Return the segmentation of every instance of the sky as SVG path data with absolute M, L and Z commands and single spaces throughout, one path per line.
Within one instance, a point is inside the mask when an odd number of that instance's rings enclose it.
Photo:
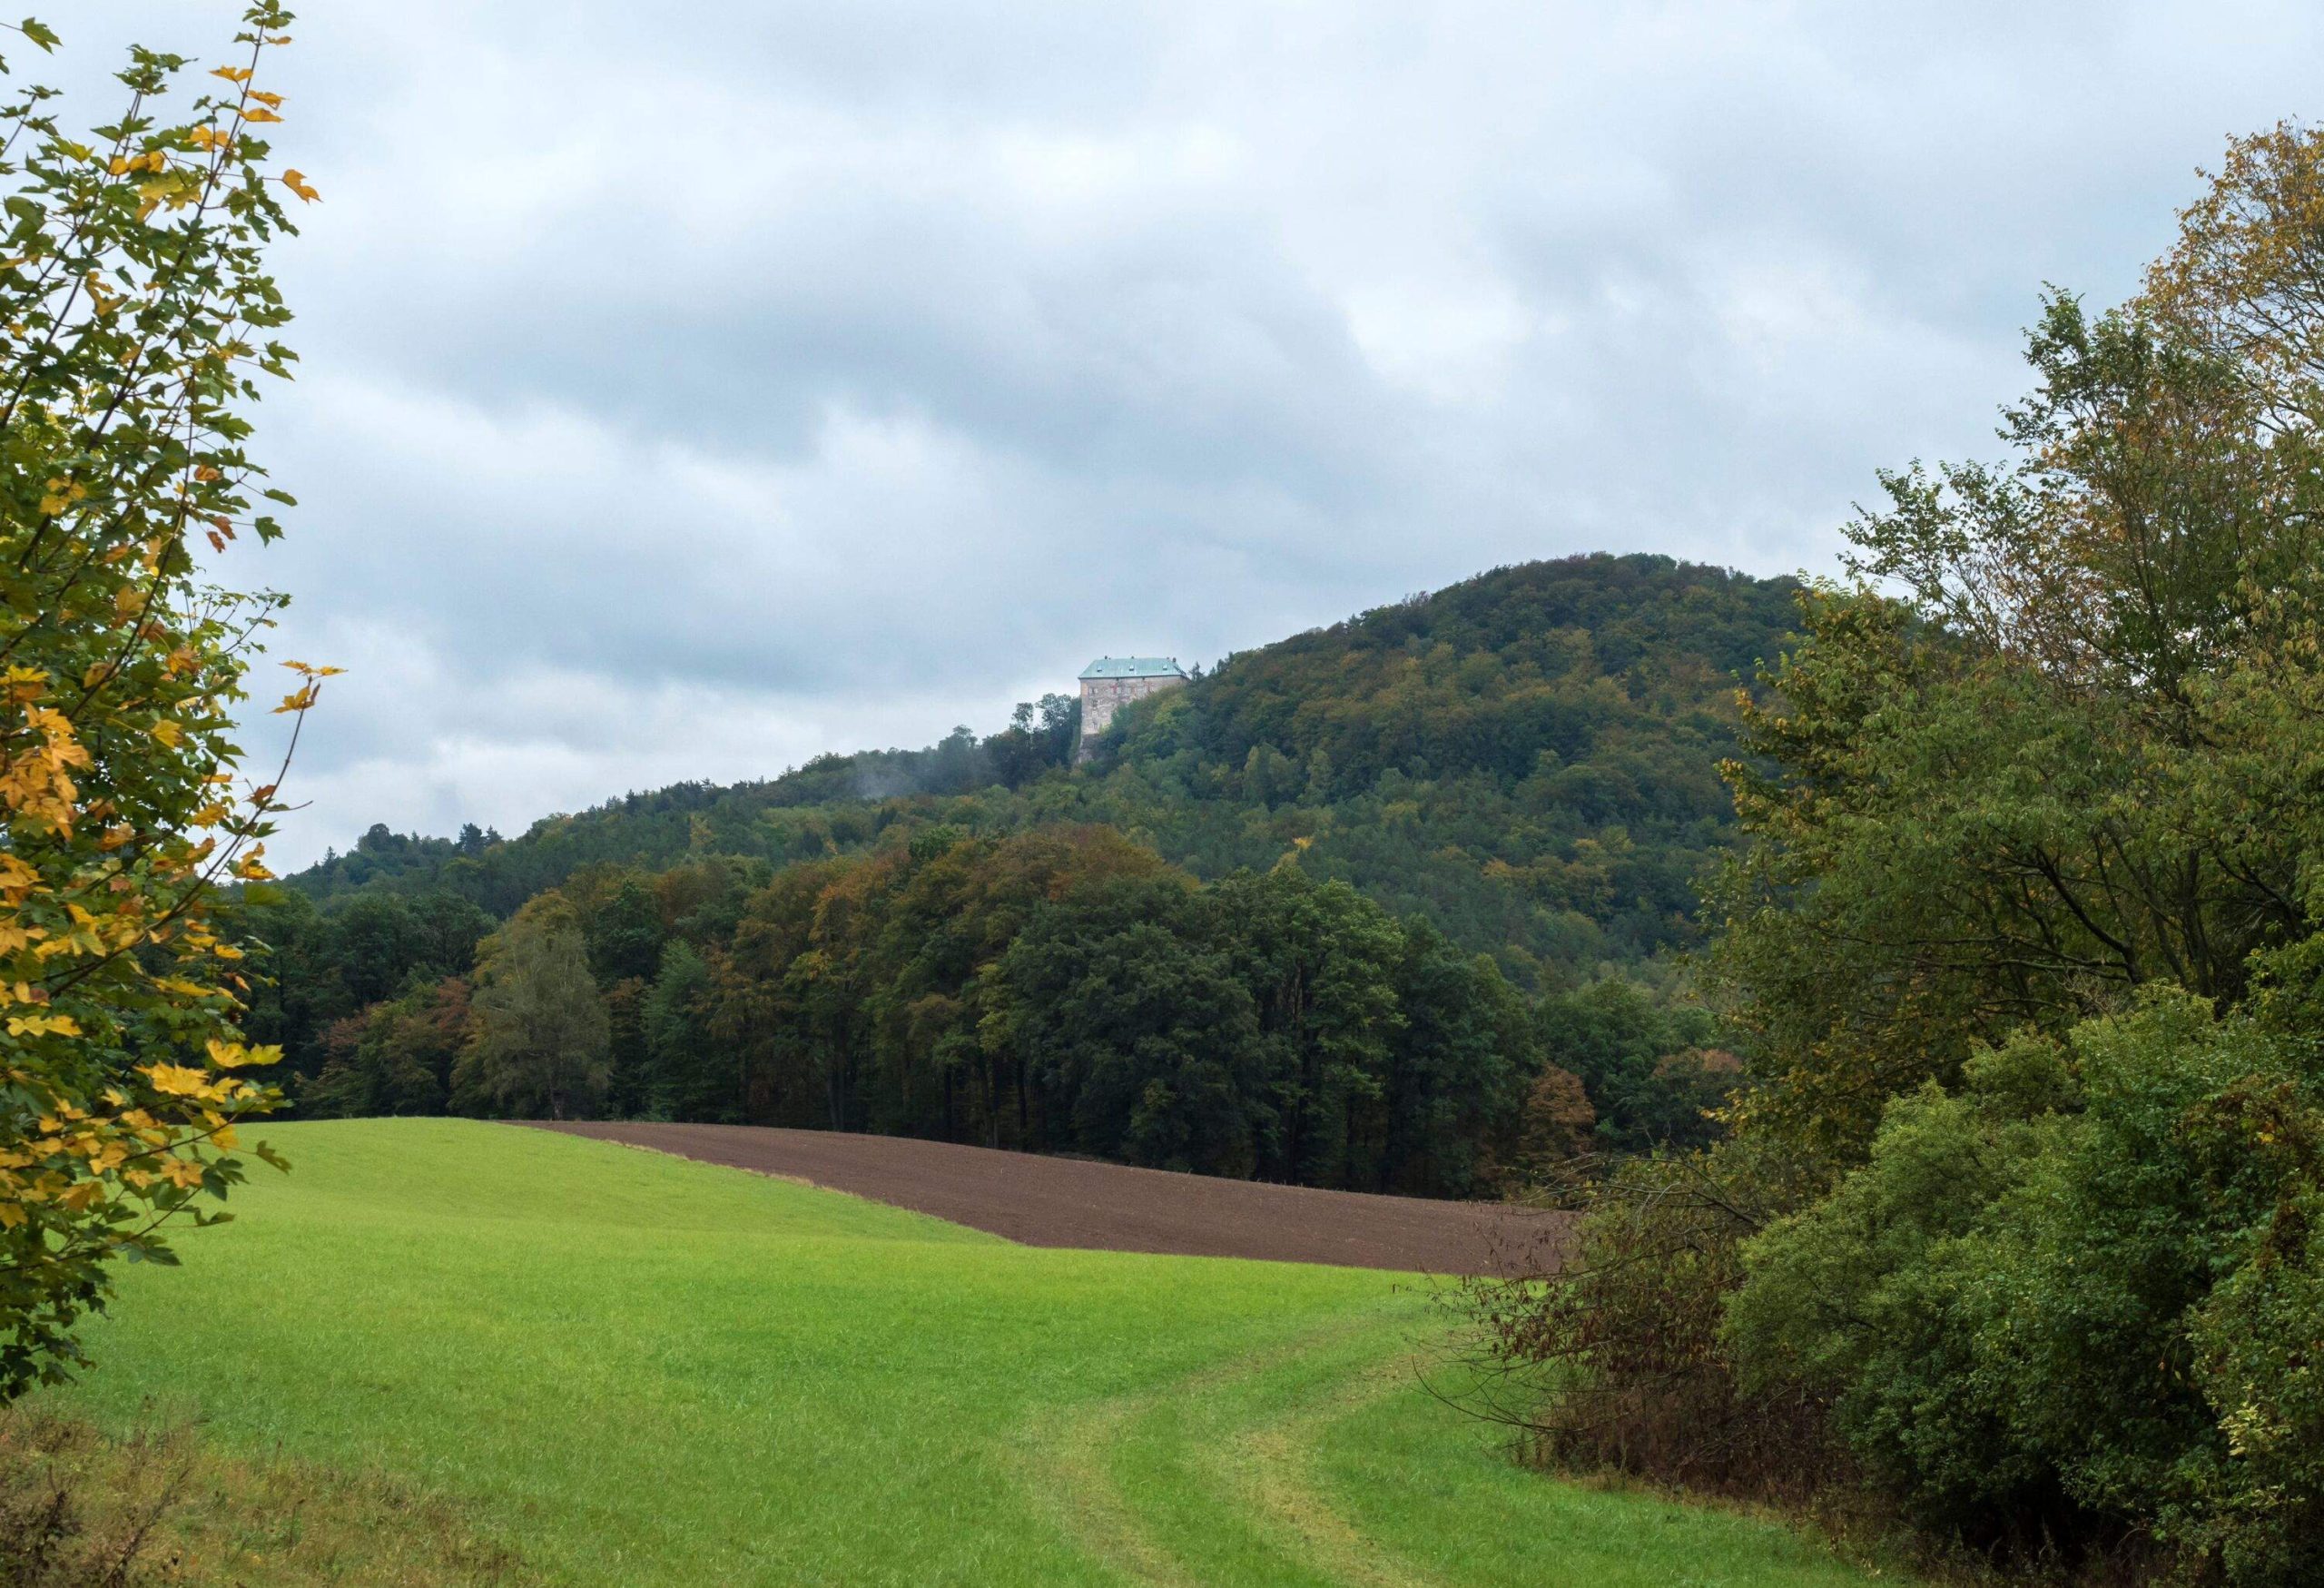
M 300 503 L 278 546 L 228 557 L 227 577 L 291 594 L 274 656 L 340 666 L 299 748 L 273 862 L 302 864 L 365 830 L 502 829 L 678 780 L 763 778 L 821 753 L 990 731 L 1101 653 L 1214 659 L 1504 564 L 1593 550 L 1651 551 L 1762 573 L 1834 572 L 1844 525 L 1885 466 L 1995 454 L 1996 410 L 2025 387 L 2019 350 L 2045 282 L 2109 303 L 2128 292 L 2230 136 L 2313 112 L 2324 9 L 2294 3 L 1697 4 L 979 0 L 328 0 L 267 64 L 287 103 L 276 145 L 323 193 L 275 258 L 303 371 L 262 405 L 253 451 Z M 223 62 L 238 6 L 215 0 L 47 0 L 67 51 L 45 74 L 101 123 L 104 69 L 129 38 Z M 245 742 L 262 760 L 281 725 L 261 715 Z

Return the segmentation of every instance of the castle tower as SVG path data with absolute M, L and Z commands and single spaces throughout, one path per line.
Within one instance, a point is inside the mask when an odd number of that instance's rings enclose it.
M 1081 721 L 1077 759 L 1086 759 L 1092 754 L 1095 741 L 1105 732 L 1120 705 L 1187 683 L 1187 676 L 1174 658 L 1134 657 L 1101 657 L 1092 663 L 1079 675 Z

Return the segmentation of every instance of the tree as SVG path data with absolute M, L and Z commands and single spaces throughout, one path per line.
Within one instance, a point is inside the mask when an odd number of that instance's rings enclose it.
M 2035 387 L 2006 417 L 2006 461 L 1886 475 L 1886 504 L 1852 526 L 1854 581 L 1807 594 L 1802 637 L 1745 707 L 1744 758 L 1728 766 L 1745 843 L 1715 887 L 1717 984 L 1732 1007 L 1746 1070 L 1718 1146 L 1618 1172 L 1552 1283 L 1488 1287 L 1482 1315 L 1507 1357 L 1547 1376 L 1536 1431 L 1557 1456 L 1767 1492 L 1771 1475 L 1846 1474 L 1935 1532 L 2054 1555 L 2130 1547 L 2173 1580 L 2287 1588 L 2324 1570 L 2324 1401 L 2313 1386 L 2324 1212 L 2317 1034 L 2324 1011 L 2324 131 L 2281 128 L 2239 143 L 2138 299 L 2102 315 L 2053 292 L 2027 342 Z
M 295 170 L 270 183 L 264 125 L 283 120 L 257 78 L 289 15 L 264 0 L 246 9 L 238 63 L 212 74 L 221 85 L 174 106 L 170 98 L 185 62 L 145 49 L 130 52 L 127 112 L 81 141 L 60 123 L 51 90 L 28 88 L 0 110 L 5 222 L 0 242 L 0 1400 L 61 1374 L 78 1357 L 68 1330 L 104 1297 L 106 1264 L 119 1257 L 169 1260 L 161 1228 L 173 1215 L 202 1224 L 224 1216 L 201 1208 L 239 1179 L 237 1120 L 273 1106 L 276 1093 L 234 1072 L 280 1055 L 245 1042 L 235 1023 L 250 991 L 247 962 L 212 923 L 216 883 L 266 874 L 259 853 L 280 778 L 237 791 L 231 706 L 243 698 L 255 638 L 279 598 L 218 590 L 201 573 L 198 547 L 281 532 L 255 499 L 283 501 L 245 448 L 259 375 L 284 376 L 292 355 L 271 337 L 290 317 L 262 264 L 263 247 L 289 226 L 277 193 L 314 194 Z M 283 710 L 298 716 L 314 703 L 322 669 L 304 668 Z M 56 35 L 30 19 L 10 30 L 48 50 Z
M 1394 974 L 1405 948 L 1393 919 L 1343 882 L 1316 883 L 1291 858 L 1264 873 L 1230 878 L 1219 887 L 1224 919 L 1236 923 L 1237 971 L 1257 1001 L 1263 1032 L 1275 1056 L 1270 1063 L 1279 1137 L 1265 1172 L 1299 1183 L 1344 1187 L 1367 1178 L 1374 1167 L 1364 1149 L 1367 1139 L 1377 1141 L 1376 1114 L 1385 1094 L 1392 1036 L 1404 1022 L 1397 1006 Z
M 684 941 L 672 941 L 665 950 L 658 972 L 644 1000 L 641 1020 L 652 1076 L 645 1089 L 645 1107 L 665 1117 L 688 1120 L 716 1120 L 736 1116 L 741 1096 L 714 1054 L 707 1025 L 713 975 L 701 956 Z
M 592 970 L 601 982 L 608 985 L 626 979 L 649 980 L 657 971 L 665 940 L 658 905 L 644 878 L 627 873 L 586 917 L 585 931 Z
M 254 883 L 244 886 L 230 918 L 232 942 L 259 962 L 264 974 L 256 978 L 241 1022 L 249 1042 L 279 1048 L 284 1055 L 281 1084 L 291 1088 L 320 1069 L 320 1034 L 333 1021 L 355 1011 L 332 962 L 329 932 L 319 909 L 306 895 L 271 884 Z
M 1640 1151 L 1659 1145 L 1700 1146 L 1716 1134 L 1704 1111 L 1724 1097 L 1726 1058 L 1705 1061 L 1718 1023 L 1708 1011 L 1667 1003 L 1644 986 L 1618 976 L 1541 1001 L 1534 1016 L 1542 1052 L 1551 1065 L 1571 1072 L 1582 1083 L 1597 1120 L 1597 1147 L 1605 1151 Z
M 1181 881 L 1165 878 L 1112 882 L 1041 911 L 1003 955 L 997 974 L 1009 1036 L 1045 1104 L 1039 1117 L 1054 1132 L 1039 1142 L 1161 1168 L 1249 1177 L 1259 1167 L 1259 1141 L 1274 1124 L 1254 1004 L 1216 933 L 1204 931 L 1205 902 Z
M 464 976 L 473 968 L 478 946 L 494 926 L 493 919 L 473 902 L 453 893 L 438 890 L 420 893 L 411 902 L 410 911 L 415 928 L 416 960 L 407 972 L 432 978 Z
M 1404 956 L 1396 974 L 1397 1007 L 1403 1022 L 1394 1032 L 1379 1119 L 1381 1131 L 1370 1187 L 1430 1195 L 1469 1195 L 1482 1188 L 1486 1143 L 1510 1122 L 1539 1058 L 1529 1009 L 1488 958 L 1462 952 L 1423 919 L 1404 924 Z
M 1591 1151 L 1597 1115 L 1579 1078 L 1553 1065 L 1547 1065 L 1531 1081 L 1521 1104 L 1508 1165 L 1521 1180 L 1541 1181 L 1551 1179 L 1566 1164 Z
M 1052 768 L 1068 764 L 1078 732 L 1079 703 L 1077 697 L 1050 693 L 1037 702 L 1019 703 L 1015 708 L 1009 728 L 985 740 L 983 747 L 990 759 L 994 778 L 1005 787 L 1017 789 Z
M 1931 1526 L 1989 1544 L 1996 1532 L 2071 1538 L 2140 1529 L 2227 1570 L 2229 1581 L 2293 1588 L 2324 1570 L 2324 1406 L 2309 1384 L 2319 1295 L 2315 1212 L 2324 1206 L 2324 1112 L 2305 1032 L 2283 1033 L 2160 988 L 2122 1016 L 2083 1022 L 2060 1040 L 2026 1034 L 1974 1059 L 1957 1093 L 1928 1086 L 1889 1105 L 1867 1160 L 1824 1200 L 1751 1238 L 1729 1327 L 1758 1375 L 1801 1378 L 1831 1401 L 1835 1425 L 1864 1468 Z
M 602 997 L 608 1021 L 609 1037 L 606 1081 L 602 1102 L 606 1115 L 615 1119 L 649 1117 L 654 1109 L 654 1085 L 656 1075 L 645 1033 L 645 1004 L 651 990 L 650 983 L 637 977 L 625 977 L 604 991 Z
M 326 1060 L 320 1071 L 297 1090 L 300 1112 L 307 1117 L 342 1118 L 435 1114 L 443 1111 L 448 1098 L 453 1070 L 466 1040 L 471 1015 L 467 981 L 458 976 L 416 986 L 399 997 L 334 1023 L 325 1034 Z
M 358 1007 L 373 1004 L 395 994 L 408 972 L 421 957 L 420 928 L 404 897 L 395 893 L 373 892 L 358 894 L 345 902 L 330 919 L 330 934 L 337 973 L 348 994 Z
M 2144 301 L 2093 317 L 2071 297 L 2053 294 L 2028 346 L 2037 390 L 2008 415 L 2019 455 L 2008 465 L 1886 475 L 1889 505 L 1853 527 L 1860 574 L 1901 594 L 1830 590 L 1806 602 L 1807 643 L 1772 672 L 1773 697 L 1746 712 L 1751 764 L 1734 767 L 1738 807 L 1751 843 L 1718 889 L 1727 931 L 1717 959 L 1773 1064 L 1747 1105 L 1839 1165 L 1863 1153 L 1886 1100 L 1931 1078 L 1950 1086 L 1970 1053 L 2029 1023 L 2054 1032 L 2164 981 L 2230 1005 L 2244 997 L 2257 957 L 2310 931 L 2312 870 L 2324 856 L 2324 799 L 2313 776 L 2324 681 L 2311 656 L 2324 623 L 2324 566 L 2316 527 L 2324 485 L 2316 436 L 2281 415 L 2324 400 L 2183 340 Z
M 487 939 L 480 951 L 468 1039 L 454 1075 L 455 1096 L 497 1113 L 545 1113 L 551 1118 L 584 1117 L 596 1107 L 608 1085 L 609 1020 L 589 968 L 582 930 L 571 906 L 553 892 L 526 904 L 502 931 Z

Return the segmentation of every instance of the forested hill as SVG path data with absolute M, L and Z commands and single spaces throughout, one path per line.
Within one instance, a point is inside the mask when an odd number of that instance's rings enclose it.
M 405 837 L 375 826 L 354 848 L 289 880 L 291 889 L 322 903 L 358 889 L 462 896 L 498 917 L 588 867 L 653 871 L 721 857 L 753 873 L 872 847 L 898 824 L 997 834 L 1067 822 L 1111 825 L 1204 878 L 1271 865 L 1294 847 L 1316 878 L 1344 878 L 1400 915 L 1425 914 L 1459 944 L 1492 953 L 1521 983 L 1558 984 L 1609 962 L 1635 962 L 1686 940 L 1692 882 L 1730 821 L 1716 764 L 1731 749 L 1735 686 L 1777 650 L 1794 618 L 1793 580 L 1763 580 L 1657 557 L 1599 555 L 1509 567 L 1227 659 L 1187 687 L 1128 711 L 1092 764 L 1069 765 L 1078 708 L 1062 694 L 1019 708 L 1011 726 L 980 739 L 964 728 L 929 749 L 827 755 L 774 779 L 725 786 L 688 783 L 542 821 L 512 840 L 468 828 L 458 839 Z

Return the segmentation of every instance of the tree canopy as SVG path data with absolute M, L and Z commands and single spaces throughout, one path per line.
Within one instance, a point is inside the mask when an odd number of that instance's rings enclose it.
M 1502 1355 L 1550 1378 L 1531 1421 L 1557 1456 L 1748 1487 L 1780 1474 L 1850 1475 L 1932 1534 L 2026 1556 L 2116 1557 L 2187 1580 L 2289 1586 L 2324 1575 L 2324 1406 L 2312 1383 L 2324 1208 L 2324 1079 L 2317 1041 L 2324 934 L 2324 567 L 2316 528 L 2324 500 L 2324 133 L 2287 126 L 2239 142 L 2136 298 L 2104 313 L 2053 291 L 2027 340 L 2033 391 L 2004 415 L 2005 460 L 1884 475 L 1886 502 L 1852 526 L 1854 578 L 1804 594 L 1800 637 L 1746 706 L 1741 755 L 1728 766 L 1744 837 L 1716 879 L 1711 968 L 1744 1068 L 1725 1140 L 1706 1153 L 1634 1167 L 1609 1184 L 1574 1262 L 1551 1286 L 1488 1287 L 1479 1313 Z
M 1600 556 L 1512 567 L 1225 660 L 1185 686 L 1124 711 L 1090 766 L 1073 766 L 1078 705 L 1059 695 L 1019 707 L 1013 725 L 980 740 L 964 728 L 931 749 L 826 756 L 765 784 L 678 785 L 541 821 L 513 840 L 471 828 L 458 838 L 415 838 L 375 826 L 349 851 L 294 877 L 289 886 L 324 902 L 353 892 L 454 893 L 500 917 L 590 865 L 661 869 L 718 857 L 782 865 L 872 849 L 891 829 L 942 825 L 986 835 L 1091 822 L 1116 827 L 1206 881 L 1270 866 L 1296 843 L 1311 873 L 1347 882 L 1398 915 L 1426 915 L 1461 947 L 1494 955 L 1507 976 L 1528 990 L 1576 983 L 1692 943 L 1696 880 L 1732 835 L 1732 806 L 1716 767 L 1737 749 L 1737 688 L 1778 652 L 1795 617 L 1792 580 L 1762 580 L 1651 556 Z

